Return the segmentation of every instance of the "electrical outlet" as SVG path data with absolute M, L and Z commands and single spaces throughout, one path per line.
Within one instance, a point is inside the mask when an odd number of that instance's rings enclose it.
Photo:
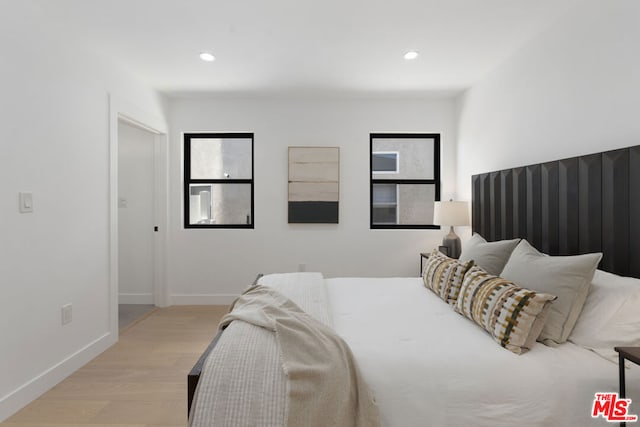
M 62 325 L 69 324 L 72 320 L 72 304 L 67 304 L 61 307 L 61 319 Z
M 305 272 L 306 270 L 306 263 L 300 263 L 298 266 L 298 271 L 301 272 Z

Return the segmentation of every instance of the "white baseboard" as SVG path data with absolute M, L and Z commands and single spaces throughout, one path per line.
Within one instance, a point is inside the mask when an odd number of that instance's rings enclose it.
M 229 305 L 240 295 L 236 294 L 174 294 L 169 297 L 170 305 Z
M 35 377 L 15 390 L 0 398 L 0 423 L 37 398 L 104 351 L 116 342 L 116 338 L 110 333 L 106 333 L 97 339 L 60 362 Z
M 154 304 L 154 298 L 152 293 L 145 294 L 134 294 L 120 293 L 118 296 L 118 304 Z

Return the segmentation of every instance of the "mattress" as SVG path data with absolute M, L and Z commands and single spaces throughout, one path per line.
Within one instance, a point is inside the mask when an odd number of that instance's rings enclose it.
M 502 348 L 476 324 L 456 313 L 450 306 L 424 287 L 420 278 L 326 278 L 334 329 L 351 347 L 363 375 L 376 398 L 384 425 L 389 426 L 556 426 L 602 426 L 607 424 L 603 418 L 593 419 L 591 413 L 595 392 L 618 392 L 618 365 L 569 342 L 554 348 L 537 343 L 528 353 L 517 355 Z M 626 372 L 627 396 L 640 403 L 640 370 L 634 364 Z M 631 404 L 631 413 L 638 414 L 638 404 Z

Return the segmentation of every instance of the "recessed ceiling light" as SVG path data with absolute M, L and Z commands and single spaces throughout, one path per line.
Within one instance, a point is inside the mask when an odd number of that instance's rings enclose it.
M 212 54 L 208 52 L 203 52 L 198 56 L 204 61 L 211 62 L 215 60 L 215 56 Z
M 404 54 L 404 59 L 408 60 L 412 60 L 417 58 L 418 56 L 418 52 L 416 51 L 409 51 Z

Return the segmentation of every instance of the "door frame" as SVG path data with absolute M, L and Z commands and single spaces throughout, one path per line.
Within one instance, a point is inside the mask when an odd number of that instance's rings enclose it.
M 116 341 L 118 337 L 118 295 L 119 291 L 118 276 L 119 267 L 118 262 L 119 249 L 118 232 L 118 151 L 119 147 L 118 134 L 118 122 L 122 121 L 150 132 L 154 134 L 154 199 L 155 223 L 160 230 L 154 233 L 154 254 L 153 291 L 154 305 L 161 307 L 168 306 L 167 274 L 166 270 L 167 248 L 168 202 L 168 129 L 164 120 L 139 108 L 116 95 L 110 94 L 109 99 L 109 276 L 109 330 Z

